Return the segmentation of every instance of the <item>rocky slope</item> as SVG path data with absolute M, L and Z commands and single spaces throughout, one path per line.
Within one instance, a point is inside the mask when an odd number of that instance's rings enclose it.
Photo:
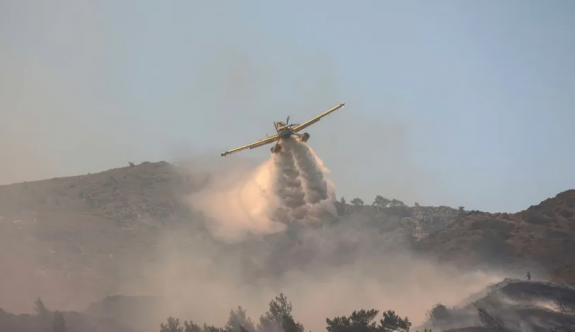
M 427 237 L 429 234 L 437 232 L 447 227 L 451 220 L 465 212 L 461 208 L 460 210 L 445 206 L 407 206 L 403 202 L 392 199 L 393 203 L 382 205 L 373 204 L 369 205 L 356 205 L 339 202 L 335 203 L 339 214 L 344 219 L 349 219 L 356 223 L 361 222 L 377 225 L 383 231 L 401 230 L 403 233 L 407 233 L 414 240 L 418 240 Z
M 550 273 L 554 280 L 575 284 L 575 256 L 568 253 L 575 252 L 575 190 L 568 190 L 548 199 L 521 212 L 513 214 L 502 213 L 492 214 L 476 211 L 468 212 L 455 218 L 442 230 L 429 235 L 416 243 L 416 247 L 422 251 L 430 252 L 444 260 L 458 262 L 464 264 L 477 264 L 484 261 L 504 264 L 523 263 L 537 263 Z

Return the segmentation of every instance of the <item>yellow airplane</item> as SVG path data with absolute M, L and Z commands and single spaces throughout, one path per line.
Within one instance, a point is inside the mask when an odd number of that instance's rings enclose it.
M 300 141 L 307 142 L 310 137 L 309 133 L 298 133 L 302 130 L 319 121 L 320 119 L 342 107 L 345 106 L 345 102 L 338 105 L 311 119 L 301 124 L 289 124 L 289 115 L 285 123 L 280 121 L 274 122 L 274 124 L 277 134 L 275 134 L 259 141 L 246 145 L 227 151 L 221 153 L 221 156 L 225 156 L 242 150 L 256 148 L 271 143 L 278 142 L 270 149 L 272 153 L 278 153 L 282 148 L 281 144 L 285 140 L 292 139 L 293 135 Z

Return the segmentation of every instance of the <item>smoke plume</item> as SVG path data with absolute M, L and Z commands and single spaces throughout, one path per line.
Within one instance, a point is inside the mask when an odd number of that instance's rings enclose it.
M 233 241 L 245 237 L 247 233 L 260 234 L 268 234 L 283 230 L 285 226 L 269 217 L 278 205 L 278 200 L 273 191 L 273 185 L 275 177 L 276 167 L 272 159 L 263 163 L 254 170 L 236 164 L 212 174 L 209 182 L 201 191 L 193 193 L 187 200 L 194 209 L 203 213 L 208 220 L 207 224 L 211 233 L 218 238 Z
M 290 140 L 284 145 L 292 151 L 297 163 L 297 167 L 302 170 L 302 180 L 306 187 L 306 200 L 308 203 L 315 204 L 328 198 L 327 185 L 323 177 L 323 172 L 317 165 L 315 159 L 307 145 L 307 144 L 296 141 Z
M 291 146 L 284 144 L 283 149 L 272 155 L 276 169 L 276 180 L 274 185 L 275 193 L 281 201 L 282 206 L 278 208 L 279 218 L 284 218 L 285 222 L 294 219 L 304 219 L 308 209 L 305 199 L 306 195 L 303 190 L 302 183 L 300 178 L 303 174 L 297 169 L 293 156 Z
M 336 215 L 333 203 L 335 199 L 334 185 L 323 177 L 326 170 L 322 162 L 307 144 L 293 140 L 281 141 L 282 148 L 254 170 L 234 166 L 215 174 L 207 187 L 191 196 L 188 201 L 194 209 L 203 212 L 210 221 L 209 224 L 214 236 L 231 240 L 237 240 L 249 233 L 258 234 L 268 234 L 284 230 L 285 225 L 295 220 L 313 221 L 323 217 Z M 222 210 L 221 203 L 226 203 L 226 208 Z
M 455 304 L 468 294 L 478 291 L 489 282 L 496 281 L 499 277 L 485 272 L 473 271 L 467 273 L 445 264 L 439 265 L 413 255 L 401 232 L 384 232 L 374 223 L 366 222 L 358 215 L 338 218 L 335 209 L 335 186 L 326 176 L 329 171 L 307 143 L 289 140 L 281 143 L 282 149 L 252 171 L 235 165 L 212 176 L 212 182 L 189 200 L 193 207 L 206 215 L 214 238 L 191 244 L 185 249 L 174 247 L 173 237 L 160 256 L 168 258 L 163 265 L 153 267 L 158 280 L 152 286 L 163 285 L 157 292 L 170 295 L 169 311 L 161 315 L 177 315 L 221 326 L 230 309 L 242 305 L 253 318 L 265 311 L 268 301 L 280 292 L 284 292 L 294 304 L 294 315 L 304 323 L 307 329 L 320 330 L 324 328 L 325 317 L 350 314 L 353 310 L 375 308 L 382 310 L 392 309 L 416 322 L 422 322 L 427 311 L 436 303 Z M 209 308 L 196 300 L 197 296 L 216 299 Z M 209 252 L 205 257 L 198 252 Z M 251 238 L 248 232 L 258 236 Z

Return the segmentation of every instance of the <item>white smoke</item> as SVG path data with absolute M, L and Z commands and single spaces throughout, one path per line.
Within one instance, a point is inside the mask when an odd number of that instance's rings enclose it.
M 282 149 L 253 171 L 232 168 L 214 177 L 213 181 L 203 190 L 192 195 L 189 200 L 195 209 L 204 213 L 209 219 L 212 233 L 217 237 L 229 240 L 238 240 L 248 233 L 259 234 L 268 234 L 284 230 L 286 224 L 296 220 L 307 221 L 335 215 L 335 192 L 333 183 L 325 178 L 325 173 L 329 171 L 309 146 L 305 143 L 294 140 L 281 141 Z
M 295 219 L 302 219 L 306 216 L 308 209 L 305 198 L 307 196 L 303 189 L 301 178 L 302 175 L 296 166 L 292 152 L 290 147 L 284 144 L 283 149 L 279 152 L 272 155 L 276 169 L 276 180 L 274 185 L 275 193 L 281 201 L 282 205 L 278 210 L 283 216 L 288 218 L 285 222 Z
M 288 140 L 284 145 L 284 147 L 289 149 L 293 154 L 298 167 L 301 171 L 302 178 L 304 185 L 306 188 L 306 201 L 311 204 L 315 204 L 328 198 L 328 190 L 326 181 L 324 179 L 322 170 L 318 166 L 313 155 L 310 152 L 310 150 L 307 144 L 293 140 Z
M 270 159 L 259 166 L 254 170 L 243 169 L 233 165 L 221 172 L 213 174 L 210 182 L 206 187 L 190 196 L 187 202 L 196 210 L 202 212 L 208 219 L 209 231 L 215 236 L 222 239 L 232 241 L 243 238 L 247 233 L 260 234 L 269 234 L 284 230 L 286 225 L 274 221 L 269 216 L 278 203 L 273 191 L 275 168 L 274 161 Z

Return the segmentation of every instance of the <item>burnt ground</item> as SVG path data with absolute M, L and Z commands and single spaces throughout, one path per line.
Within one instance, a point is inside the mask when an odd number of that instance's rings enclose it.
M 469 299 L 458 306 L 451 308 L 443 307 L 439 305 L 430 310 L 429 316 L 430 318 L 425 327 L 444 330 L 449 329 L 458 331 L 462 328 L 477 325 L 486 325 L 494 331 L 501 327 L 508 331 L 555 331 L 575 331 L 575 289 L 571 287 L 558 285 L 553 283 L 507 279 L 499 283 L 491 285 L 479 294 L 476 294 L 474 299 Z

